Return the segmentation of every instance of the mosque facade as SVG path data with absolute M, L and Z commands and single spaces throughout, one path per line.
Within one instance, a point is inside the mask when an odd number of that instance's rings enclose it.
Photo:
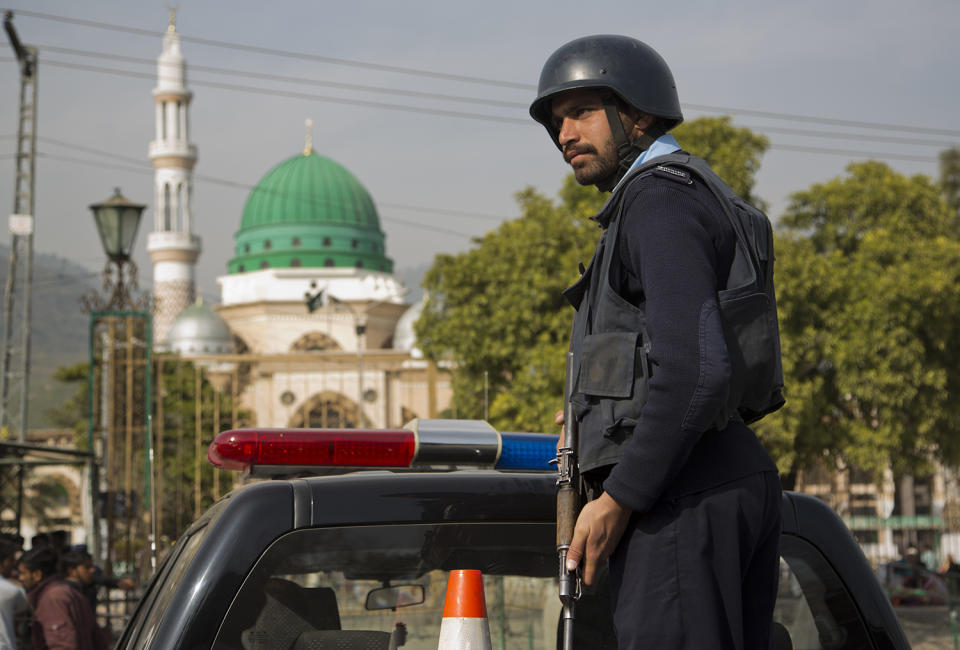
M 247 366 L 239 397 L 241 407 L 251 414 L 253 427 L 398 427 L 413 417 L 435 417 L 451 404 L 450 374 L 428 361 L 416 350 L 412 326 L 422 306 L 406 302 L 407 288 L 395 277 L 374 200 L 356 176 L 343 166 L 313 150 L 309 119 L 305 147 L 269 170 L 249 194 L 235 236 L 234 256 L 227 262 L 227 273 L 218 278 L 220 305 L 212 306 L 196 302 L 195 265 L 201 251 L 190 206 L 196 147 L 189 142 L 188 113 L 191 94 L 186 85 L 186 65 L 172 18 L 158 64 L 158 83 L 155 91 L 157 134 L 149 149 L 156 169 L 154 232 L 149 235 L 148 248 L 154 265 L 155 339 L 158 351 L 173 352 L 207 367 L 211 376 L 228 372 L 233 363 Z

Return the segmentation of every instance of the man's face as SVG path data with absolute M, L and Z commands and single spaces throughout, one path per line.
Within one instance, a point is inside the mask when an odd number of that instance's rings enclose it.
M 69 571 L 69 577 L 85 585 L 91 584 L 94 570 L 93 567 L 92 560 L 89 560 L 84 563 L 74 568 Z
M 21 563 L 18 566 L 19 578 L 24 587 L 28 590 L 30 590 L 42 581 L 42 573 L 39 571 L 30 571 L 25 564 Z
M 11 578 L 15 571 L 16 563 L 14 556 L 11 555 L 0 561 L 0 576 L 7 578 Z
M 590 89 L 576 89 L 559 94 L 552 102 L 551 109 L 554 126 L 559 130 L 558 141 L 565 159 L 572 167 L 577 182 L 583 185 L 594 184 L 608 177 L 616 171 L 618 164 L 616 150 L 600 92 Z

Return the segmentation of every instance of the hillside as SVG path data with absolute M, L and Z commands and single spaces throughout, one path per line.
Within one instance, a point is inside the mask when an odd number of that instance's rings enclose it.
M 59 367 L 87 360 L 89 319 L 87 314 L 82 311 L 79 299 L 81 295 L 100 286 L 99 274 L 63 258 L 54 255 L 40 253 L 34 255 L 32 307 L 30 397 L 28 408 L 28 428 L 45 428 L 52 426 L 47 416 L 49 409 L 65 400 L 76 388 L 53 380 L 53 373 Z M 2 311 L 7 274 L 9 270 L 9 245 L 0 245 L 0 311 Z M 0 333 L 6 320 L 0 319 Z

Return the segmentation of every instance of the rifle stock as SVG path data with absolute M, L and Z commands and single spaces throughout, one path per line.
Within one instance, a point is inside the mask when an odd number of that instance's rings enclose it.
M 557 462 L 558 469 L 557 490 L 557 548 L 559 560 L 559 595 L 562 605 L 562 620 L 563 650 L 573 650 L 573 628 L 575 616 L 575 604 L 581 593 L 579 569 L 569 573 L 566 568 L 566 555 L 573 537 L 575 525 L 581 504 L 576 454 L 579 434 L 579 426 L 571 406 L 571 397 L 573 393 L 573 355 L 571 351 L 567 359 L 567 386 L 564 409 L 564 445 L 558 449 Z

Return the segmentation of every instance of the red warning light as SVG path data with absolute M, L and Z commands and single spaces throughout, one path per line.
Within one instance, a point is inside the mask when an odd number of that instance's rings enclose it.
M 406 430 L 373 430 L 275 429 L 243 429 L 221 432 L 208 447 L 208 458 L 212 464 L 223 469 L 242 470 L 254 465 L 281 466 L 392 467 L 409 467 L 413 460 L 416 444 L 413 432 Z

